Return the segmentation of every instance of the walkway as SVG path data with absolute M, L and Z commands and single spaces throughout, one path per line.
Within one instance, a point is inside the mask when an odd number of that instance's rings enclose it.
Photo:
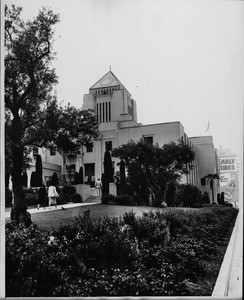
M 85 206 L 97 204 L 99 203 L 92 203 L 86 202 L 88 203 L 71 203 L 59 205 L 58 205 L 56 209 L 55 206 L 48 207 L 44 208 L 42 207 L 38 209 L 36 208 L 30 208 L 26 210 L 29 212 L 32 216 L 32 214 L 41 213 L 50 212 L 54 210 L 56 211 L 58 210 L 62 210 L 62 207 L 66 209 L 69 208 L 73 208 L 83 206 Z M 10 218 L 10 209 L 9 211 L 5 211 L 5 218 Z

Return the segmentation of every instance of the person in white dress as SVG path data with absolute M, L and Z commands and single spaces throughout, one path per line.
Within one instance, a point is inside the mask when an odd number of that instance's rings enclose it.
M 48 189 L 49 206 L 50 207 L 51 205 L 55 205 L 56 208 L 57 206 L 57 199 L 59 196 L 59 194 L 58 194 L 55 186 L 51 183 Z

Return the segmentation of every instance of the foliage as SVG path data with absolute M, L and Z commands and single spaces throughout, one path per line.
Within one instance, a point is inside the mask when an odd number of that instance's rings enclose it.
M 5 188 L 5 207 L 10 207 L 12 204 L 12 192 L 9 188 Z
M 104 154 L 104 172 L 102 175 L 102 182 L 103 188 L 102 193 L 105 194 L 109 194 L 109 183 L 112 182 L 113 182 L 113 170 L 112 161 L 110 153 L 110 151 L 106 150 Z
M 13 6 L 9 7 L 5 6 L 5 96 L 5 112 L 6 120 L 5 125 L 6 139 L 8 143 L 9 162 L 12 167 L 13 190 L 15 199 L 13 210 L 14 222 L 19 223 L 20 220 L 27 224 L 28 219 L 25 205 L 24 204 L 24 196 L 21 175 L 25 166 L 24 154 L 32 146 L 43 147 L 56 146 L 58 151 L 66 153 L 79 151 L 81 146 L 85 145 L 93 139 L 98 137 L 98 126 L 94 113 L 90 110 L 77 109 L 69 105 L 64 108 L 60 105 L 58 105 L 56 97 L 52 95 L 52 88 L 58 82 L 54 69 L 50 67 L 54 56 L 52 47 L 54 32 L 53 28 L 59 21 L 59 16 L 52 11 L 46 8 L 42 8 L 34 19 L 26 21 L 22 20 L 21 15 L 22 8 Z
M 119 147 L 112 150 L 112 156 L 117 157 L 124 161 L 127 169 L 128 177 L 128 181 L 134 188 L 136 194 L 140 194 L 143 188 L 143 193 L 148 198 L 151 193 L 159 202 L 164 200 L 165 195 L 166 185 L 168 182 L 180 180 L 181 175 L 188 172 L 187 165 L 194 159 L 195 155 L 190 147 L 181 141 L 177 144 L 173 142 L 160 147 L 157 145 L 152 145 L 142 139 L 139 142 L 131 141 Z
M 37 205 L 38 203 L 38 189 L 36 188 L 27 188 L 29 189 L 25 189 L 25 203 L 27 207 L 30 206 Z
M 101 198 L 102 205 L 103 204 L 108 204 L 115 201 L 115 196 L 110 194 L 103 194 Z
M 79 194 L 77 193 L 71 196 L 71 201 L 75 203 L 82 203 L 82 196 Z
M 55 171 L 52 175 L 51 179 L 51 183 L 56 186 L 58 185 L 59 181 L 58 176 L 56 172 Z
M 58 200 L 62 203 L 64 203 L 72 201 L 72 197 L 76 198 L 78 196 L 74 196 L 77 194 L 76 189 L 76 187 L 71 185 L 64 185 L 63 187 L 58 189 L 59 196 Z
M 215 248 L 216 244 L 225 234 L 230 222 L 234 221 L 238 211 L 232 208 L 218 206 L 211 209 L 185 210 L 173 209 L 162 212 L 147 213 L 137 218 L 132 211 L 119 218 L 103 218 L 96 222 L 90 219 L 77 218 L 72 225 L 63 225 L 56 231 L 44 233 L 40 231 L 34 226 L 25 228 L 6 226 L 6 297 L 60 297 L 145 296 L 176 296 L 189 295 L 182 285 L 182 281 L 186 279 L 195 282 L 199 276 L 203 276 L 205 269 L 203 258 L 209 255 L 216 255 Z
M 176 193 L 178 185 L 173 181 L 169 181 L 166 185 L 165 200 L 167 204 L 167 206 L 177 206 Z
M 37 187 L 37 178 L 36 171 L 32 171 L 30 181 L 30 186 L 33 187 Z
M 42 159 L 40 155 L 37 155 L 36 158 L 36 186 L 39 187 L 42 185 L 43 181 L 42 174 L 43 174 Z
M 109 193 L 109 181 L 107 177 L 106 177 L 104 173 L 103 172 L 101 177 L 102 187 L 102 195 L 108 195 Z
M 77 172 L 75 172 L 74 177 L 74 185 L 76 185 L 78 183 L 79 179 L 79 173 Z
M 201 201 L 202 203 L 206 203 L 210 204 L 210 202 L 209 193 L 207 192 L 203 192 L 201 196 Z
M 27 187 L 28 183 L 28 176 L 26 171 L 24 171 L 22 175 L 22 182 L 24 187 Z
M 131 206 L 135 205 L 135 203 L 134 199 L 130 196 L 126 194 L 123 194 L 119 195 L 114 198 L 114 202 L 118 205 L 126 205 L 130 206 L 131 204 Z
M 83 169 L 84 168 L 80 167 L 77 180 L 77 184 L 83 184 Z
M 196 204 L 201 202 L 201 193 L 199 189 L 197 187 L 190 184 L 180 184 L 176 193 L 177 201 L 178 203 L 182 203 L 183 207 L 195 207 Z

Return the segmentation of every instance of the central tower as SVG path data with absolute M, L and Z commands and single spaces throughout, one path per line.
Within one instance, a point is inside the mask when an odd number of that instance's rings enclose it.
M 89 94 L 85 94 L 83 100 L 84 105 L 84 109 L 94 109 L 97 119 L 98 123 L 116 122 L 120 123 L 119 127 L 129 126 L 133 126 L 137 125 L 137 119 L 136 102 L 131 97 L 131 95 L 125 87 L 111 71 L 109 71 L 89 89 Z

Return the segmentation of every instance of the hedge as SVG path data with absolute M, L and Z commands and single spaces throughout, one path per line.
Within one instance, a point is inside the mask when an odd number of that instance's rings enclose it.
M 230 223 L 235 220 L 238 211 L 234 208 L 222 207 L 215 207 L 211 209 L 186 210 L 168 210 L 163 212 L 145 213 L 140 217 L 136 217 L 133 212 L 126 214 L 119 218 L 104 218 L 97 221 L 80 217 L 75 219 L 73 225 L 63 225 L 57 231 L 49 232 L 42 232 L 34 225 L 27 229 L 23 228 L 15 228 L 9 225 L 6 229 L 6 297 L 77 297 L 100 296 L 176 296 L 187 295 L 182 283 L 186 279 L 195 282 L 200 274 L 204 274 L 205 270 L 203 259 L 210 254 L 216 255 L 216 242 L 222 239 Z

